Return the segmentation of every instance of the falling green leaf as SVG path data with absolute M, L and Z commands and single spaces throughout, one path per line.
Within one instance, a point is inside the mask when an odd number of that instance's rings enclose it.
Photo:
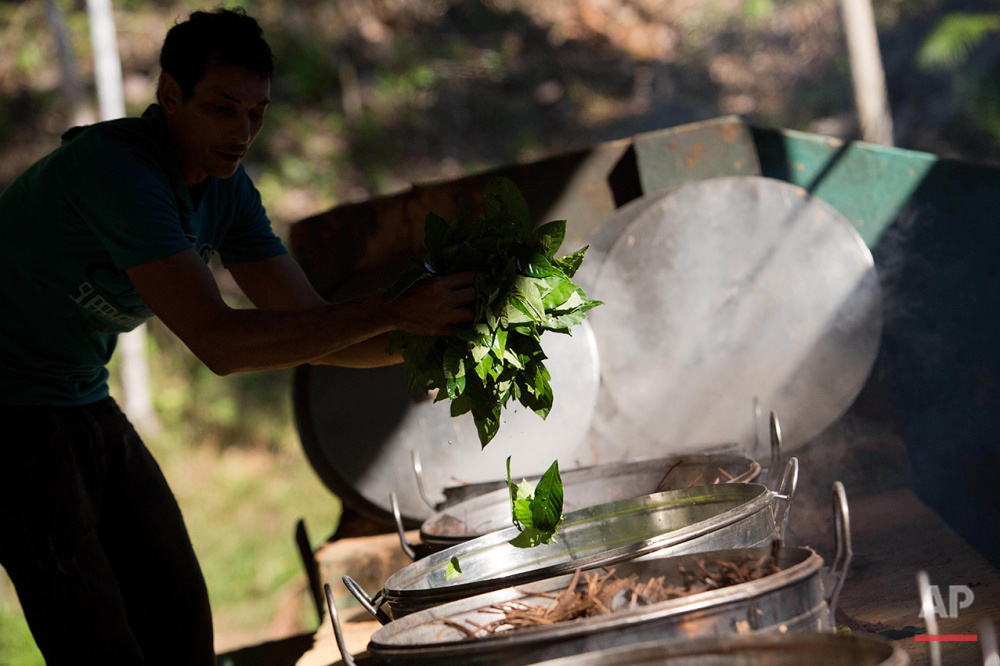
M 563 487 L 558 468 L 558 461 L 554 461 L 535 486 L 525 480 L 516 486 L 510 478 L 510 458 L 508 456 L 506 481 L 510 492 L 512 520 L 519 531 L 518 535 L 509 541 L 511 545 L 521 548 L 528 548 L 546 544 L 555 541 L 554 536 L 562 522 L 563 498 Z
M 562 519 L 563 497 L 563 488 L 557 462 L 556 460 L 543 475 L 536 486 L 531 503 L 533 526 L 540 530 L 555 533 Z
M 452 581 L 463 573 L 462 572 L 459 561 L 457 557 L 452 557 L 449 561 L 446 568 L 445 577 L 447 581 Z

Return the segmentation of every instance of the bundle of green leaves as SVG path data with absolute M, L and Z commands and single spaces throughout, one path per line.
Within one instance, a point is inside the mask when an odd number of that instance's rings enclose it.
M 437 400 L 451 399 L 451 416 L 471 412 L 483 448 L 493 439 L 500 427 L 502 410 L 512 397 L 544 419 L 552 408 L 553 396 L 540 339 L 545 330 L 566 334 L 601 302 L 592 300 L 571 280 L 583 261 L 586 247 L 564 257 L 555 257 L 566 235 L 566 221 L 553 221 L 534 228 L 524 197 L 512 180 L 494 177 L 484 188 L 485 213 L 471 221 L 462 207 L 451 223 L 431 211 L 425 218 L 424 256 L 416 258 L 384 295 L 385 304 L 427 278 L 473 270 L 477 295 L 473 322 L 458 329 L 456 336 L 419 336 L 401 331 L 392 332 L 389 353 L 401 349 L 410 389 L 438 390 Z

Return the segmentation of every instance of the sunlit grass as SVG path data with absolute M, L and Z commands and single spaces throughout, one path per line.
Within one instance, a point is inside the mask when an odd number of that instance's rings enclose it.
M 276 637 L 268 633 L 279 608 L 296 593 L 307 602 L 304 570 L 293 538 L 297 519 L 305 519 L 315 547 L 335 529 L 340 513 L 340 502 L 321 483 L 295 442 L 285 440 L 277 451 L 231 447 L 220 449 L 211 445 L 199 448 L 197 442 L 181 441 L 182 436 L 169 433 L 148 443 L 158 458 L 180 504 L 209 589 L 217 634 L 259 632 L 260 641 Z M 316 628 L 315 614 L 305 613 L 297 629 L 304 631 Z
M 7 599 L 14 595 L 9 581 L 0 578 L 0 587 L 3 591 L 4 604 L 0 604 L 0 666 L 44 666 L 44 661 L 31 636 L 24 618 L 19 608 Z

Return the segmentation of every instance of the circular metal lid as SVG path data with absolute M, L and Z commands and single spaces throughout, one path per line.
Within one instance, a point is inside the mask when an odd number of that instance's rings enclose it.
M 420 458 L 425 489 L 433 503 L 442 499 L 438 492 L 445 487 L 503 479 L 506 473 L 506 458 L 512 455 L 511 472 L 518 478 L 541 474 L 557 459 L 562 469 L 595 464 L 598 460 L 586 437 L 596 403 L 599 384 L 597 346 L 590 325 L 585 320 L 570 336 L 549 332 L 541 338 L 554 396 L 553 407 L 545 420 L 513 400 L 508 404 L 498 433 L 485 449 L 481 447 L 472 416 L 450 417 L 450 401 L 435 402 L 418 390 L 408 394 L 403 365 L 369 369 L 357 369 L 326 366 L 301 366 L 296 372 L 294 395 L 296 424 L 307 456 L 324 483 L 348 506 L 376 520 L 393 525 L 389 493 L 395 491 L 404 523 L 414 528 L 435 512 L 421 497 L 411 456 L 415 450 Z
M 598 268 L 585 277 L 594 283 L 588 294 L 606 304 L 589 313 L 600 352 L 602 388 L 593 426 L 605 440 L 629 440 L 633 457 L 689 451 L 720 441 L 736 441 L 750 448 L 756 439 L 751 411 L 756 397 L 764 408 L 782 415 L 783 445 L 790 449 L 811 439 L 846 411 L 866 381 L 877 352 L 882 325 L 880 290 L 870 251 L 848 221 L 834 208 L 797 186 L 767 178 L 734 176 L 692 183 L 630 203 L 594 236 Z

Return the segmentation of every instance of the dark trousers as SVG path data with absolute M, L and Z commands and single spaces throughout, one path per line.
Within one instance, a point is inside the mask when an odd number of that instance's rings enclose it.
M 83 407 L 0 407 L 0 562 L 13 582 L 35 641 L 49 665 L 88 663 L 202 666 L 215 663 L 212 623 L 206 586 L 176 501 L 158 465 L 114 401 L 110 398 Z

